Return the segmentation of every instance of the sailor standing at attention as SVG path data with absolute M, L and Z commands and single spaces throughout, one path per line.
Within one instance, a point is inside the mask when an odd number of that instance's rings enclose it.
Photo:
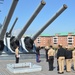
M 66 58 L 66 72 L 71 72 L 71 68 L 72 58 L 72 51 L 68 46 L 68 50 L 67 48 L 65 56 Z
M 53 65 L 54 61 L 55 51 L 51 45 L 50 48 L 48 51 L 48 59 L 49 67 L 49 71 L 53 71 Z
M 19 59 L 20 55 L 19 54 L 19 47 L 17 46 L 15 50 L 15 51 L 16 63 L 19 63 Z
M 59 49 L 58 48 L 57 56 L 58 60 L 59 70 L 58 74 L 63 74 L 64 72 L 64 67 L 65 55 L 65 50 L 66 49 L 62 48 L 62 44 L 58 45 Z
M 74 45 L 74 50 L 72 52 L 72 57 L 74 68 L 74 72 L 75 70 L 75 47 Z

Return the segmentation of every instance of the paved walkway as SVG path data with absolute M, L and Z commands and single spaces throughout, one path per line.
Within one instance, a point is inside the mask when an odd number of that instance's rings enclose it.
M 12 73 L 6 68 L 7 66 L 7 64 L 12 63 L 16 62 L 14 61 L 16 60 L 9 60 L 11 59 L 7 60 L 9 59 L 5 60 L 1 60 L 0 58 L 0 75 L 58 75 L 56 65 L 57 67 L 56 58 L 54 61 L 54 68 L 55 66 L 54 71 L 48 71 L 48 64 L 45 60 L 45 58 L 41 58 L 41 62 L 40 63 L 36 63 L 35 59 L 20 59 L 21 64 L 22 63 L 27 62 L 29 62 L 40 65 L 41 67 L 42 65 L 42 71 L 29 73 L 20 73 L 16 74 Z M 72 72 L 68 73 L 65 71 L 64 70 L 64 75 L 75 75 L 75 73 L 72 69 Z M 60 75 L 60 74 L 59 73 L 59 75 Z M 62 73 L 62 75 L 63 75 L 63 74 Z

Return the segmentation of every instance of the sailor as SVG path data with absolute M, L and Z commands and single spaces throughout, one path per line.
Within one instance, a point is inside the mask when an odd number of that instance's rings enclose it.
M 75 70 L 75 47 L 74 45 L 74 50 L 72 52 L 72 57 L 74 68 L 74 72 Z
M 50 48 L 48 51 L 48 59 L 49 67 L 49 71 L 53 71 L 53 65 L 54 61 L 55 51 L 51 45 Z
M 65 66 L 64 70 L 66 70 L 66 64 L 67 66 L 66 60 L 67 58 L 66 53 L 65 51 L 65 64 L 64 68 Z M 68 46 L 66 46 L 65 49 L 66 52 L 68 49 Z
M 46 46 L 45 49 L 46 58 L 46 62 L 48 62 L 48 54 L 49 46 Z
M 19 47 L 17 46 L 15 50 L 15 51 L 16 63 L 19 63 L 19 59 L 20 55 L 19 54 Z
M 37 46 L 36 49 L 36 62 L 40 62 L 41 61 L 40 58 L 40 46 Z
M 67 48 L 65 56 L 66 60 L 66 72 L 71 72 L 71 68 L 72 58 L 72 51 L 69 46 L 68 49 Z
M 64 66 L 65 54 L 65 50 L 66 49 L 62 48 L 62 44 L 58 45 L 59 49 L 58 48 L 57 56 L 58 60 L 59 70 L 58 74 L 63 74 L 64 72 Z

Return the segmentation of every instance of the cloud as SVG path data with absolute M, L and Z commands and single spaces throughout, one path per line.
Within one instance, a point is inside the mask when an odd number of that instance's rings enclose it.
M 21 29 L 15 29 L 17 30 L 13 30 L 12 35 L 15 36 L 16 36 L 20 33 Z
M 18 37 L 17 36 L 20 32 L 22 29 L 16 29 L 12 31 L 12 36 Z M 34 30 L 30 30 L 32 29 L 28 30 L 23 34 L 26 35 L 33 35 L 35 33 Z

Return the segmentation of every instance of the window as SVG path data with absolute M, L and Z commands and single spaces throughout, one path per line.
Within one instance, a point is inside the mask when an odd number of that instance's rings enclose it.
M 53 43 L 56 44 L 58 43 L 58 37 L 53 37 Z
M 73 36 L 68 36 L 67 39 L 68 45 L 72 45 L 73 43 Z
M 40 38 L 38 36 L 37 41 L 37 43 L 40 43 Z

